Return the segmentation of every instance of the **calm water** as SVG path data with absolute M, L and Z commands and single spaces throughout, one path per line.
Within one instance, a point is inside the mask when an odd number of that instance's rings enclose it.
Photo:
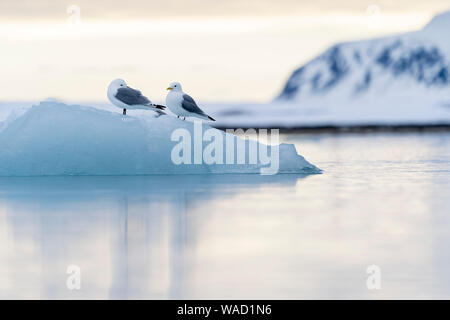
M 0 178 L 0 298 L 151 298 L 156 299 L 203 298 L 336 298 L 340 299 L 357 298 L 369 299 L 388 298 L 450 298 L 450 133 L 438 134 L 312 135 L 286 135 L 283 140 L 296 144 L 298 151 L 323 170 L 324 174 L 304 177 L 292 175 L 268 176 L 246 175 L 210 176 L 91 177 L 47 178 Z M 78 265 L 81 269 L 81 290 L 68 290 L 66 285 L 68 265 Z M 366 286 L 368 265 L 378 265 L 381 270 L 381 290 L 368 290 Z

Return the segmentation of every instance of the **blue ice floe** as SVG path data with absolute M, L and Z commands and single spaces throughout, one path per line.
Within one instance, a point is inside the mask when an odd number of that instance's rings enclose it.
M 309 174 L 320 173 L 319 169 L 298 155 L 293 144 L 283 144 L 270 146 L 236 136 L 197 122 L 182 121 L 172 116 L 164 116 L 157 118 L 138 118 L 79 105 L 68 105 L 54 101 L 46 101 L 30 108 L 27 112 L 0 126 L 0 176 L 45 176 L 68 175 L 138 175 L 161 174 L 197 174 L 260 173 L 264 174 L 287 173 Z

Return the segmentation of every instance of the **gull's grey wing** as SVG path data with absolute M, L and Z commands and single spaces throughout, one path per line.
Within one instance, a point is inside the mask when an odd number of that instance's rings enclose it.
M 146 97 L 142 95 L 142 93 L 138 90 L 133 89 L 129 87 L 125 87 L 123 88 L 119 88 L 115 97 L 122 102 L 129 105 L 146 105 L 151 104 L 150 100 Z
M 186 94 L 183 94 L 182 108 L 190 112 L 204 115 L 206 114 L 198 107 L 196 103 L 192 97 Z

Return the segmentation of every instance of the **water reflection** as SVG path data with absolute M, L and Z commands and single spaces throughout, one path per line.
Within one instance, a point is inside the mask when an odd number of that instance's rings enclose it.
M 213 212 L 217 201 L 229 202 L 244 190 L 250 197 L 268 188 L 291 188 L 305 176 L 293 175 L 281 175 L 273 177 L 254 175 L 219 175 L 215 176 L 194 175 L 190 176 L 88 177 L 1 178 L 0 183 L 0 212 L 2 231 L 2 243 L 0 247 L 0 297 L 47 298 L 185 298 L 184 289 L 196 251 L 196 241 L 209 241 L 201 236 L 210 216 L 204 214 L 199 220 L 194 213 L 198 211 Z M 72 264 L 80 266 L 82 271 L 82 291 L 71 291 L 66 288 L 66 267 Z M 236 203 L 236 211 L 241 207 Z
M 450 241 L 450 134 L 383 135 L 291 136 L 286 138 L 313 163 L 326 170 L 324 174 L 305 177 L 289 175 L 270 176 L 246 175 L 115 177 L 20 178 L 0 178 L 0 298 L 118 298 L 193 299 L 236 298 L 240 299 L 363 298 L 450 298 L 449 255 L 447 248 Z M 66 267 L 73 264 L 80 265 L 82 272 L 82 290 L 72 292 L 66 288 Z M 379 265 L 382 273 L 382 290 L 371 291 L 366 288 L 367 265 Z

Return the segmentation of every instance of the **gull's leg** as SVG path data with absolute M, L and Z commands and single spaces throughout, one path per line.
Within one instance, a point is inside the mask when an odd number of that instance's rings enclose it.
M 123 115 L 126 115 L 126 109 L 124 107 L 123 111 Z

